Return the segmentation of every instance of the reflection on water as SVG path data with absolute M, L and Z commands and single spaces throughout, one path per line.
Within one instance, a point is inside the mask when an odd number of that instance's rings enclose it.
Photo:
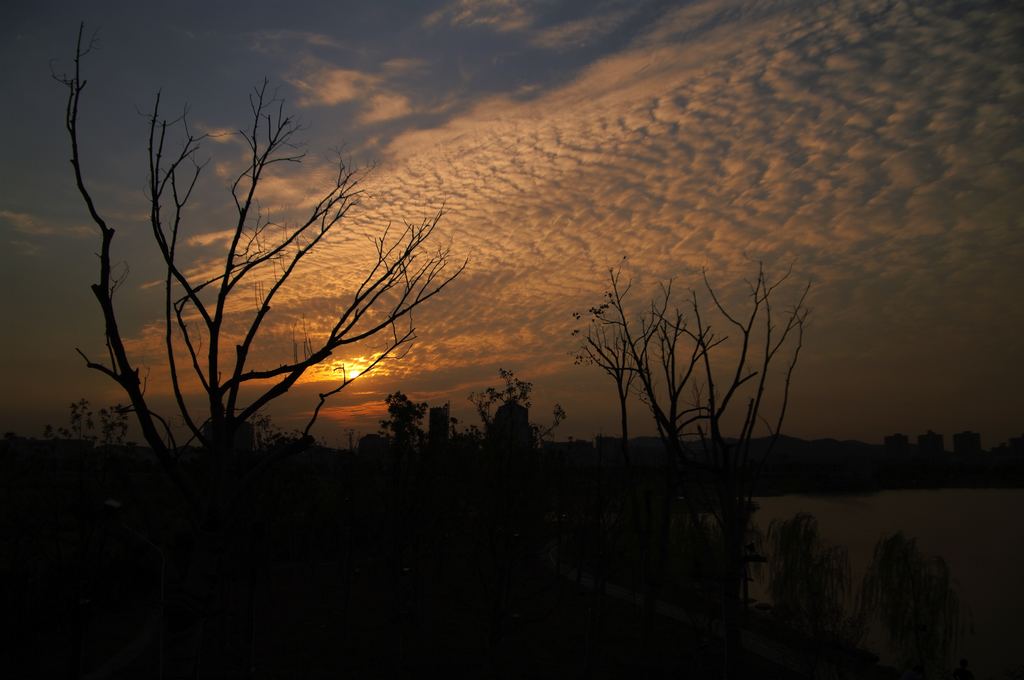
M 757 498 L 760 509 L 755 518 L 763 531 L 773 519 L 787 519 L 799 512 L 809 512 L 817 517 L 821 534 L 828 541 L 848 547 L 853 578 L 858 584 L 871 560 L 875 543 L 882 535 L 901 531 L 917 540 L 922 553 L 944 557 L 958 586 L 962 612 L 972 624 L 961 642 L 959 655 L 968 657 L 978 678 L 999 677 L 1007 666 L 1024 664 L 1024 523 L 1020 514 L 1024 507 L 1024 489 L 952 489 L 893 491 L 853 496 L 789 496 Z

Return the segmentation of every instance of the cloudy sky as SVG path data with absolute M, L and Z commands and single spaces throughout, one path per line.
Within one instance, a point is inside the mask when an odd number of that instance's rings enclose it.
M 128 267 L 117 301 L 125 330 L 158 404 L 167 391 L 159 355 L 161 277 L 147 230 L 145 115 L 159 89 L 168 116 L 187 109 L 193 130 L 212 133 L 199 155 L 209 161 L 187 217 L 185 257 L 198 268 L 221 253 L 232 206 L 228 186 L 245 153 L 235 130 L 246 123 L 249 92 L 265 78 L 301 122 L 306 161 L 268 180 L 261 204 L 282 222 L 296 217 L 325 186 L 338 151 L 363 169 L 364 201 L 303 272 L 272 320 L 261 358 L 271 365 L 289 358 L 292 330 L 304 324 L 314 340 L 365 261 L 367 238 L 389 222 L 419 221 L 445 206 L 437 239 L 470 264 L 452 288 L 416 315 L 418 341 L 405 358 L 353 383 L 325 413 L 319 434 L 336 443 L 347 429 L 374 431 L 384 395 L 397 389 L 433 403 L 450 400 L 457 417 L 471 418 L 467 393 L 497 382 L 497 368 L 508 368 L 535 384 L 535 420 L 560 401 L 568 413 L 561 437 L 616 432 L 614 391 L 598 370 L 574 365 L 573 314 L 600 301 L 610 267 L 623 266 L 638 305 L 668 278 L 681 290 L 698 285 L 702 266 L 730 304 L 742 305 L 744 281 L 762 260 L 770 273 L 793 268 L 793 289 L 811 281 L 810 318 L 785 430 L 797 436 L 877 440 L 891 432 L 979 430 L 987 447 L 1024 431 L 1024 283 L 1024 11 L 1004 2 L 759 1 L 387 0 L 373 3 L 178 3 L 163 11 L 133 3 L 24 3 L 5 11 L 0 50 L 4 152 L 0 158 L 0 248 L 4 319 L 0 428 L 34 435 L 66 418 L 66 403 L 83 396 L 99 406 L 119 401 L 116 388 L 85 368 L 73 348 L 97 354 L 103 345 L 98 310 L 90 295 L 98 239 L 74 190 L 63 123 L 64 91 L 49 76 L 69 67 L 79 20 L 99 39 L 87 62 L 81 118 L 85 172 L 102 210 L 118 231 L 116 257 Z M 297 424 L 332 374 L 326 369 L 295 389 L 272 413 L 284 426 Z M 355 367 L 374 347 L 336 359 Z M 636 404 L 635 430 L 652 430 Z

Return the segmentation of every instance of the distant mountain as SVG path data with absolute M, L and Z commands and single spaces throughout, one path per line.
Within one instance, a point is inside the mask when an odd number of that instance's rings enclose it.
M 778 440 L 772 453 L 772 460 L 780 462 L 786 460 L 797 462 L 836 461 L 851 458 L 873 461 L 883 457 L 885 452 L 883 446 L 864 443 L 856 440 L 839 440 L 828 438 L 808 441 L 793 437 L 782 435 Z M 769 444 L 770 438 L 763 438 L 752 441 L 752 447 L 755 451 L 763 452 Z

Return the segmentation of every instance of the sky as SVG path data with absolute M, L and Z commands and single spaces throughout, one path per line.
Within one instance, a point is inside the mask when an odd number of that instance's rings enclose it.
M 75 349 L 102 354 L 101 315 L 88 287 L 97 277 L 98 236 L 75 190 L 63 122 L 65 91 L 50 76 L 68 70 L 80 20 L 97 42 L 86 60 L 81 126 L 84 173 L 103 213 L 118 231 L 114 255 L 127 276 L 116 297 L 121 324 L 155 405 L 172 412 L 161 354 L 161 273 L 146 219 L 146 116 L 158 91 L 168 117 L 187 111 L 191 129 L 208 134 L 198 157 L 208 162 L 186 216 L 184 259 L 198 272 L 223 253 L 232 207 L 228 186 L 245 155 L 236 130 L 247 123 L 249 93 L 264 80 L 302 125 L 304 162 L 267 178 L 260 202 L 279 221 L 295 220 L 326 187 L 338 154 L 361 169 L 362 202 L 302 270 L 268 322 L 260 359 L 270 366 L 290 358 L 292 334 L 302 326 L 314 341 L 365 266 L 369 237 L 390 223 L 419 222 L 444 207 L 435 240 L 468 266 L 450 288 L 415 313 L 417 342 L 404 357 L 356 380 L 325 408 L 315 433 L 330 444 L 377 429 L 385 395 L 396 390 L 435 405 L 447 401 L 463 424 L 474 420 L 468 394 L 498 383 L 501 367 L 534 384 L 533 420 L 544 422 L 556 401 L 568 412 L 558 438 L 618 433 L 614 386 L 597 368 L 575 365 L 574 314 L 601 302 L 611 268 L 621 267 L 637 310 L 669 279 L 677 292 L 702 291 L 702 268 L 731 310 L 745 305 L 745 284 L 762 262 L 770 275 L 794 272 L 779 294 L 779 309 L 809 282 L 809 317 L 784 429 L 791 436 L 878 441 L 893 433 L 979 431 L 985 448 L 1024 432 L 1024 283 L 1024 10 L 1005 2 L 732 0 L 702 2 L 534 0 L 381 1 L 370 3 L 177 3 L 170 9 L 144 3 L 17 2 L 6 7 L 0 34 L 0 85 L 9 98 L 0 111 L 0 128 L 8 131 L 0 161 L 0 270 L 4 291 L 0 429 L 36 436 L 67 419 L 67 403 L 85 397 L 96 407 L 124 401 L 115 384 L 86 368 Z M 332 360 L 269 410 L 283 428 L 300 425 L 341 363 L 355 369 L 376 350 L 372 344 Z M 633 400 L 633 433 L 654 433 L 643 403 Z M 251 294 L 233 312 L 253 309 Z

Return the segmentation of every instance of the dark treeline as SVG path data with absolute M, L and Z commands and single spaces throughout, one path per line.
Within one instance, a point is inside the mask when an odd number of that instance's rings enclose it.
M 1024 488 L 1024 454 L 1008 447 L 973 454 L 922 452 L 911 449 L 896 454 L 883 446 L 848 440 L 823 439 L 810 441 L 781 435 L 774 445 L 775 451 L 766 458 L 758 480 L 757 491 L 759 495 L 851 493 L 862 493 L 890 489 L 985 488 Z M 596 437 L 595 445 L 583 440 L 545 443 L 549 450 L 565 451 L 569 465 L 599 465 L 622 468 L 621 456 L 614 455 L 621 448 L 618 437 Z M 638 469 L 661 468 L 666 449 L 658 437 L 633 437 L 628 444 L 633 465 Z M 762 457 L 772 443 L 771 438 L 756 438 L 751 441 L 752 450 Z
M 982 452 L 974 454 L 940 453 L 922 453 L 914 450 L 898 453 L 889 452 L 882 446 L 853 441 L 822 440 L 806 441 L 789 437 L 781 437 L 772 456 L 767 461 L 759 485 L 759 492 L 764 495 L 792 493 L 827 493 L 868 492 L 887 489 L 944 488 L 1018 488 L 1024 486 L 1024 456 L 1016 452 Z
M 305 677 L 344 672 L 356 677 L 420 676 L 433 671 L 480 677 L 616 677 L 634 672 L 718 666 L 711 601 L 695 607 L 692 622 L 660 619 L 649 627 L 633 605 L 599 594 L 608 581 L 642 591 L 643 560 L 649 560 L 654 540 L 640 527 L 651 519 L 630 515 L 625 477 L 603 467 L 573 465 L 540 445 L 549 429 L 526 422 L 530 385 L 506 373 L 506 387 L 474 395 L 481 423 L 463 429 L 447 421 L 442 434 L 425 432 L 425 407 L 397 394 L 388 397 L 389 417 L 381 425 L 387 446 L 364 454 L 315 448 L 288 460 L 253 489 L 222 551 L 199 663 L 200 677 Z M 141 677 L 172 666 L 175 609 L 196 538 L 183 502 L 158 466 L 123 442 L 124 428 L 106 426 L 95 432 L 87 404 L 79 401 L 61 438 L 46 441 L 51 454 L 20 455 L 9 438 L 2 457 L 4 542 L 3 559 L 5 666 L 19 675 L 41 677 Z M 712 566 L 699 567 L 684 532 L 672 534 L 670 595 L 683 596 L 687 580 L 712 574 Z M 237 453 L 232 472 L 237 475 L 291 438 L 263 420 L 255 435 L 257 450 Z M 185 456 L 180 463 L 193 479 L 208 480 L 213 472 L 205 455 Z M 654 473 L 637 481 L 649 506 L 656 506 L 661 484 Z
M 720 672 L 723 651 L 718 591 L 722 569 L 714 524 L 677 509 L 670 533 L 653 532 L 665 485 L 659 468 L 582 465 L 543 442 L 564 415 L 558 408 L 548 426 L 529 424 L 530 385 L 503 371 L 504 387 L 472 395 L 480 423 L 461 428 L 453 419 L 426 419 L 427 408 L 398 393 L 389 396 L 378 447 L 346 452 L 315 447 L 285 461 L 252 490 L 220 550 L 204 632 L 197 677 L 421 677 L 440 673 L 458 677 L 656 677 L 683 673 L 712 678 Z M 25 677 L 151 677 L 174 665 L 175 610 L 187 604 L 181 575 L 197 568 L 188 511 L 171 483 L 143 452 L 123 443 L 125 431 L 112 410 L 102 413 L 96 429 L 85 401 L 73 406 L 70 425 L 44 444 L 65 455 L 21 455 L 9 438 L 3 452 L 3 553 L 5 667 Z M 824 601 L 815 591 L 806 612 L 792 583 L 814 584 L 795 566 L 816 547 L 766 549 L 777 578 L 778 601 L 788 603 L 771 614 L 750 607 L 745 627 L 762 647 L 744 659 L 744 668 L 760 677 L 811 677 L 822 664 L 847 677 L 887 677 L 856 645 L 860 638 L 838 622 L 853 620 L 841 592 Z M 255 450 L 238 450 L 229 473 L 239 475 L 293 439 L 263 418 L 254 432 Z M 181 465 L 193 480 L 210 480 L 214 470 L 202 454 L 182 457 Z M 657 577 L 659 600 L 679 608 L 675 615 L 650 615 L 642 596 Z M 825 621 L 812 617 L 823 606 L 833 615 Z
M 568 558 L 590 565 L 607 549 L 607 518 L 623 509 L 610 500 L 623 492 L 605 470 L 568 466 L 562 456 L 544 454 L 539 441 L 551 428 L 527 424 L 530 385 L 507 373 L 505 388 L 473 395 L 482 421 L 463 430 L 447 421 L 442 434 L 424 432 L 426 404 L 416 404 L 399 393 L 388 397 L 389 418 L 381 423 L 386 446 L 363 454 L 315 448 L 286 460 L 254 488 L 221 550 L 216 582 L 199 663 L 200 677 L 310 677 L 341 672 L 356 677 L 422 676 L 433 671 L 478 677 L 615 677 L 652 658 L 676 668 L 715 653 L 696 629 L 685 635 L 670 621 L 644 633 L 634 609 L 618 602 L 597 603 L 591 590 L 566 577 Z M 4 542 L 3 559 L 5 666 L 19 675 L 41 677 L 142 677 L 172 666 L 175 609 L 196 540 L 185 505 L 160 469 L 139 449 L 123 444 L 124 429 L 95 433 L 86 402 L 73 406 L 70 425 L 30 455 L 22 455 L 9 437 L 2 456 Z M 263 420 L 256 432 L 256 451 L 238 451 L 230 474 L 238 475 L 292 439 Z M 189 477 L 207 484 L 215 470 L 199 452 L 180 461 Z M 594 623 L 599 611 L 610 623 L 599 632 Z

